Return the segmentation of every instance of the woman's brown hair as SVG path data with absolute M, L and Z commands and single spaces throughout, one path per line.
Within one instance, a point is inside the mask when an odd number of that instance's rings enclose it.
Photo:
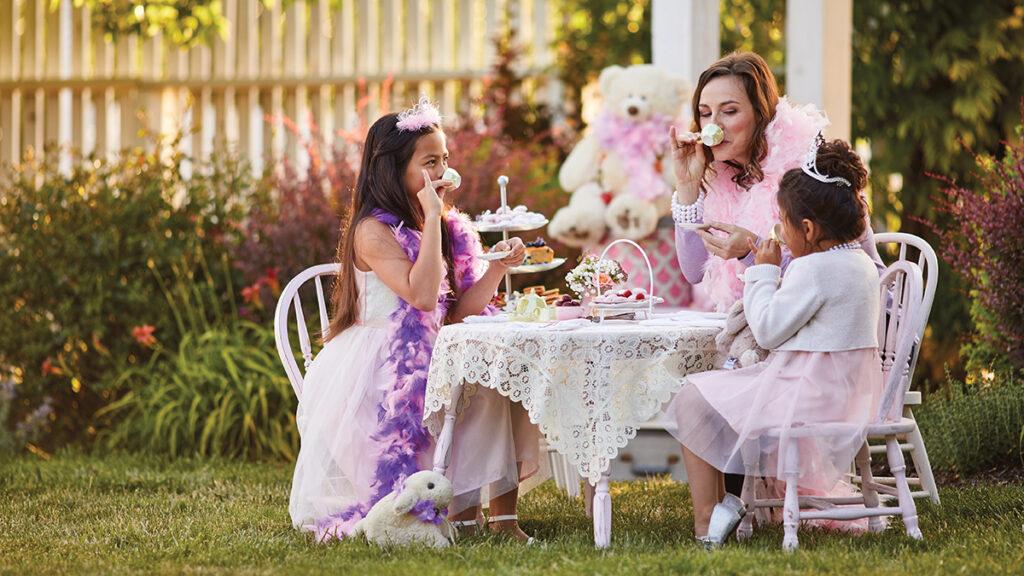
M 754 132 L 752 138 L 749 162 L 745 165 L 731 160 L 724 163 L 736 169 L 737 173 L 732 179 L 737 185 L 747 188 L 763 179 L 763 172 L 760 164 L 766 156 L 768 151 L 766 128 L 774 117 L 779 99 L 779 94 L 776 79 L 764 59 L 755 52 L 733 52 L 714 63 L 701 74 L 692 101 L 693 124 L 692 131 L 699 132 L 701 128 L 699 108 L 702 91 L 709 82 L 717 77 L 736 76 L 740 80 L 753 107 L 756 116 Z M 705 169 L 703 180 L 708 181 L 709 171 L 714 171 L 709 161 Z M 712 158 L 712 151 L 710 147 L 705 146 L 705 158 Z
M 332 318 L 327 333 L 322 336 L 326 342 L 357 322 L 359 315 L 359 293 L 355 278 L 355 232 L 360 222 L 369 217 L 378 209 L 391 213 L 401 220 L 404 226 L 417 230 L 423 230 L 424 216 L 420 203 L 412 201 L 403 184 L 403 176 L 421 137 L 442 130 L 438 125 L 429 125 L 417 131 L 398 130 L 397 125 L 397 114 L 392 113 L 379 118 L 369 129 L 363 148 L 361 164 L 355 192 L 342 229 L 337 252 L 337 261 L 340 265 L 340 272 L 332 287 Z M 441 219 L 442 252 L 447 268 L 449 286 L 455 287 L 453 258 L 450 237 L 444 217 Z

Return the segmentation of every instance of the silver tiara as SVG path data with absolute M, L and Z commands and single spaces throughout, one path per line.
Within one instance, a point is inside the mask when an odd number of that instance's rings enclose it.
M 818 149 L 824 143 L 824 139 L 821 133 L 819 133 L 812 144 L 811 148 L 804 163 L 801 168 L 804 173 L 818 181 L 827 184 L 832 183 L 836 183 L 851 187 L 851 183 L 847 179 L 837 176 L 830 176 L 819 172 L 816 164 Z

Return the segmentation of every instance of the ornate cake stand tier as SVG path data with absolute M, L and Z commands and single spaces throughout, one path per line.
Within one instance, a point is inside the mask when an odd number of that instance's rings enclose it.
M 554 258 L 551 262 L 536 264 L 522 265 L 509 269 L 509 274 L 519 274 L 543 272 L 554 269 L 562 265 L 566 262 L 566 258 Z
M 546 219 L 542 222 L 539 221 L 535 224 L 526 225 L 506 224 L 495 224 L 474 222 L 474 224 L 478 232 L 484 233 L 497 232 L 522 232 L 536 230 L 542 228 L 548 224 L 548 220 Z

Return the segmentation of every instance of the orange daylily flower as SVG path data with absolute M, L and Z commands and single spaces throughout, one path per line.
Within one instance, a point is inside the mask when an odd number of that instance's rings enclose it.
M 140 344 L 147 347 L 151 347 L 156 343 L 156 339 L 154 335 L 155 327 L 151 325 L 145 325 L 141 326 L 137 326 L 132 329 L 132 337 Z

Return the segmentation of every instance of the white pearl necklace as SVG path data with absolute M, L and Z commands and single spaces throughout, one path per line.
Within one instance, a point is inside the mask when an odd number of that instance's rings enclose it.
M 857 249 L 861 248 L 860 242 L 847 242 L 840 244 L 836 245 L 828 249 L 827 251 L 843 250 L 850 249 Z

